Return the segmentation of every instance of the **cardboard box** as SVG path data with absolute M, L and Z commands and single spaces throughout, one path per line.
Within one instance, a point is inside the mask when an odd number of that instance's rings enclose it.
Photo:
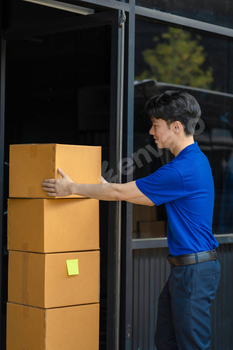
M 135 231 L 135 233 L 138 229 L 138 222 L 141 221 L 147 221 L 154 220 L 152 221 L 158 220 L 158 212 L 157 214 L 158 209 L 157 206 L 146 206 L 133 204 L 133 231 Z
M 61 308 L 49 309 L 43 309 L 30 307 L 11 303 L 7 303 L 7 350 L 20 350 L 24 349 L 33 350 L 99 350 L 99 304 L 94 304 Z
M 43 253 L 54 252 L 92 250 L 99 249 L 99 201 L 94 199 L 8 199 L 8 249 Z
M 137 231 L 134 231 L 133 233 L 133 237 L 134 239 L 138 239 L 155 238 L 166 237 L 167 227 L 167 222 L 165 221 L 138 221 L 137 227 Z
M 51 308 L 72 305 L 86 304 L 99 302 L 100 266 L 100 251 L 47 254 L 32 253 L 13 251 L 9 251 L 8 288 L 8 301 L 26 305 L 44 308 Z
M 22 145 L 10 145 L 10 163 L 9 186 L 9 197 L 14 198 L 48 198 L 47 194 L 42 188 L 42 183 L 44 179 L 57 179 L 61 177 L 57 171 L 57 168 L 61 168 L 75 183 L 86 183 L 91 184 L 100 183 L 101 177 L 101 147 L 84 146 L 49 144 L 26 144 Z

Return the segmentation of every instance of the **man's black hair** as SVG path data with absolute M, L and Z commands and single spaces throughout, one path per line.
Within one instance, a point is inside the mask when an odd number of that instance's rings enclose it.
M 183 125 L 185 134 L 188 135 L 194 134 L 196 125 L 201 115 L 201 110 L 199 105 L 195 98 L 191 95 L 186 92 L 180 91 L 170 91 L 168 90 L 161 94 L 153 97 L 147 102 L 146 107 L 146 111 L 150 117 L 150 118 L 161 119 L 165 120 L 168 126 L 175 121 L 179 121 Z

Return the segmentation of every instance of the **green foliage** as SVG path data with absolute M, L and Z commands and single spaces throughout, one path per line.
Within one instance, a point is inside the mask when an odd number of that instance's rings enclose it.
M 189 33 L 180 29 L 170 27 L 168 32 L 162 34 L 160 38 L 156 36 L 153 40 L 156 42 L 155 48 L 146 50 L 143 53 L 144 61 L 150 66 L 150 70 L 144 70 L 140 76 L 136 77 L 136 80 L 153 79 L 162 82 L 181 85 L 210 89 L 213 81 L 213 70 L 211 66 L 205 70 L 202 67 L 205 61 L 206 55 L 204 48 L 200 43 L 201 36 L 197 36 L 194 41 Z

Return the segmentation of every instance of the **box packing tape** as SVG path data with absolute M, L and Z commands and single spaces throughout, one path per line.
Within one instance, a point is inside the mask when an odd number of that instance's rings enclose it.
M 22 292 L 21 294 L 22 298 L 21 300 L 23 305 L 28 305 L 29 301 L 28 284 L 28 271 L 29 255 L 26 253 L 24 253 L 22 259 L 23 259 L 22 266 Z

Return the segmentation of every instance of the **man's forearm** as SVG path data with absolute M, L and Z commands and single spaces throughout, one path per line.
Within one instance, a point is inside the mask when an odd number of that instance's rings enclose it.
M 100 200 L 113 201 L 128 201 L 131 199 L 135 198 L 146 197 L 144 195 L 138 188 L 135 181 L 130 181 L 132 182 L 122 184 L 110 183 L 107 182 L 103 179 L 101 184 L 83 184 L 75 183 L 58 167 L 58 171 L 62 178 L 60 179 L 45 179 L 42 184 L 43 190 L 47 192 L 47 195 L 52 197 L 63 196 L 77 195 L 85 197 L 92 198 Z
M 124 185 L 120 184 L 113 184 L 109 183 L 103 184 L 77 184 L 73 183 L 71 186 L 71 194 L 84 196 L 93 198 L 101 200 L 114 201 L 120 201 L 124 200 L 134 204 L 153 206 L 154 204 L 150 199 L 144 196 L 142 197 L 137 197 L 133 198 L 128 192 L 124 191 Z
M 86 197 L 88 197 L 96 199 L 109 201 L 113 201 L 126 200 L 123 198 L 127 198 L 127 196 L 124 192 L 121 184 L 113 184 L 109 183 L 105 184 L 80 184 L 72 183 L 70 186 L 70 190 L 72 195 L 78 195 Z
M 147 197 L 138 197 L 136 198 L 132 198 L 127 200 L 127 202 L 134 204 L 148 206 L 154 206 L 155 204 Z

